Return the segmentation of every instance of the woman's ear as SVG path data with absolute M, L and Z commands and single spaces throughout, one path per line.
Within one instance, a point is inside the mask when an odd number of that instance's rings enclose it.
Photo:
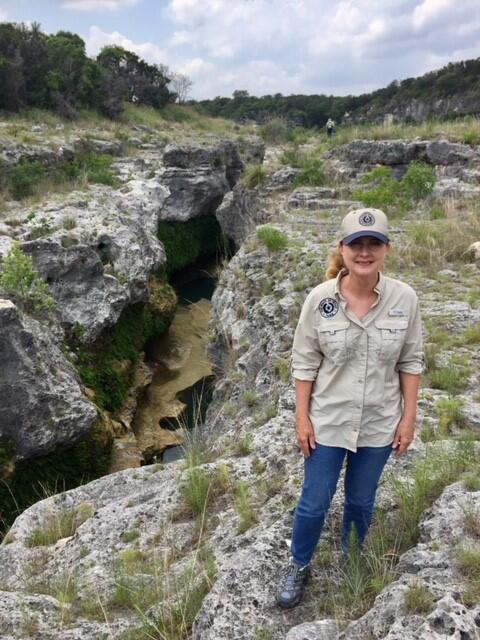
M 343 256 L 343 251 L 344 247 L 342 243 L 343 242 L 339 242 L 337 248 L 338 252 Z

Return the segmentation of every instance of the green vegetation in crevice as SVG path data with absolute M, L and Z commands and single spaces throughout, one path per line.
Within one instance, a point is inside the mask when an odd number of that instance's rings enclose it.
M 116 325 L 104 331 L 94 344 L 88 346 L 82 345 L 73 335 L 71 342 L 78 359 L 75 363 L 84 384 L 95 392 L 95 400 L 98 406 L 108 411 L 114 411 L 120 408 L 132 385 L 134 364 L 138 361 L 140 353 L 150 339 L 163 334 L 168 328 L 172 320 L 176 307 L 176 294 L 168 283 L 151 278 L 150 283 L 151 296 L 146 304 L 139 303 L 125 309 Z M 81 328 L 76 332 L 81 334 Z
M 224 256 L 228 251 L 229 244 L 222 232 L 219 224 L 214 215 L 205 215 L 183 222 L 160 222 L 158 226 L 158 238 L 164 246 L 167 258 L 167 273 L 171 274 L 193 264 L 202 258 L 213 256 Z
M 50 495 L 73 488 L 106 474 L 109 470 L 112 441 L 112 436 L 98 420 L 85 437 L 75 445 L 57 450 L 52 453 L 40 458 L 17 462 L 14 472 L 0 483 L 0 533 L 4 533 L 18 515 L 32 504 Z
M 91 183 L 117 186 L 117 179 L 111 169 L 113 155 L 95 153 L 87 139 L 81 151 L 72 159 L 47 167 L 43 166 L 38 160 L 22 159 L 14 166 L 8 170 L 4 171 L 0 181 L 0 192 L 4 197 L 19 200 L 53 191 L 80 188 L 84 188 Z

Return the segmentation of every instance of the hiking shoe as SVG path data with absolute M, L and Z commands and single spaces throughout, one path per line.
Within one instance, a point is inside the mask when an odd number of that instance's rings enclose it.
M 281 578 L 276 597 L 277 604 L 283 608 L 293 608 L 300 602 L 303 596 L 305 584 L 309 575 L 309 566 L 299 567 L 292 559 Z

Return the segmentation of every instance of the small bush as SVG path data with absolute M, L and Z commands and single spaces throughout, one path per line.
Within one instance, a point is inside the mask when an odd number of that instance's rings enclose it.
M 256 187 L 264 183 L 267 177 L 267 173 L 265 169 L 262 165 L 259 164 L 249 165 L 243 177 L 243 181 L 246 186 L 250 188 Z
M 469 368 L 462 363 L 452 358 L 447 366 L 436 369 L 431 374 L 431 387 L 446 391 L 450 395 L 458 395 L 467 385 L 467 379 L 471 372 Z
M 21 160 L 18 164 L 11 169 L 9 173 L 9 185 L 12 196 L 15 200 L 20 200 L 34 194 L 35 190 L 45 175 L 45 170 L 38 160 Z
M 18 242 L 15 242 L 10 250 L 3 260 L 3 270 L 0 276 L 0 287 L 4 289 L 24 310 L 34 315 L 38 315 L 51 310 L 56 306 L 51 294 L 50 288 L 47 283 L 40 278 L 34 267 L 31 257 L 24 254 Z
M 452 398 L 440 399 L 436 405 L 436 409 L 439 421 L 439 429 L 442 436 L 447 437 L 450 435 L 452 427 L 462 428 L 466 426 L 466 417 L 463 411 L 464 404 L 461 400 Z
M 246 390 L 243 395 L 243 399 L 246 405 L 250 407 L 254 405 L 257 402 L 258 398 L 257 394 L 253 391 L 249 390 Z
M 296 176 L 294 182 L 295 186 L 321 186 L 325 184 L 325 175 L 323 162 L 317 158 L 309 158 L 304 163 L 301 173 Z
M 88 180 L 89 182 L 102 184 L 110 186 L 114 186 L 117 184 L 117 180 L 111 170 L 111 166 L 114 158 L 110 155 L 104 154 L 96 154 L 92 153 L 85 157 L 83 162 Z
M 412 161 L 409 166 L 401 181 L 401 188 L 406 197 L 410 198 L 414 201 L 418 201 L 426 198 L 432 193 L 435 182 L 435 179 L 433 167 L 425 163 L 417 161 Z
M 280 231 L 272 227 L 268 226 L 263 226 L 258 229 L 256 234 L 258 239 L 266 246 L 269 251 L 278 251 L 284 249 L 288 246 L 288 239 L 286 235 Z
M 416 614 L 426 616 L 432 611 L 434 604 L 434 599 L 432 594 L 424 584 L 411 584 L 408 588 L 404 596 L 405 605 L 408 612 L 412 614 Z
M 281 117 L 273 117 L 266 122 L 260 129 L 260 134 L 265 141 L 270 144 L 277 144 L 286 143 L 289 138 L 289 127 L 286 119 Z
M 480 491 L 480 473 L 471 471 L 465 474 L 462 479 L 464 487 L 469 491 Z
M 465 578 L 466 582 L 466 588 L 462 595 L 463 602 L 468 606 L 472 606 L 477 605 L 480 599 L 480 550 L 464 548 L 459 548 L 456 553 L 456 560 L 460 570 Z

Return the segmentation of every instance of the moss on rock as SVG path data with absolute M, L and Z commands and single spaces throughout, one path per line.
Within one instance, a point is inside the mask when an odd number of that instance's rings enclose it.
M 150 297 L 146 304 L 136 304 L 125 309 L 116 325 L 104 331 L 95 344 L 87 347 L 76 344 L 74 348 L 78 357 L 77 367 L 84 384 L 95 392 L 95 400 L 100 408 L 113 412 L 120 408 L 125 399 L 132 384 L 134 366 L 138 359 L 141 351 L 149 340 L 164 333 L 169 327 L 176 308 L 176 294 L 170 285 L 152 276 L 150 280 Z
M 224 253 L 224 248 L 227 243 L 216 218 L 212 214 L 192 219 L 186 222 L 160 222 L 158 228 L 158 237 L 165 249 L 167 257 L 167 273 L 175 272 L 195 263 L 200 259 L 209 256 L 213 256 L 219 253 Z

